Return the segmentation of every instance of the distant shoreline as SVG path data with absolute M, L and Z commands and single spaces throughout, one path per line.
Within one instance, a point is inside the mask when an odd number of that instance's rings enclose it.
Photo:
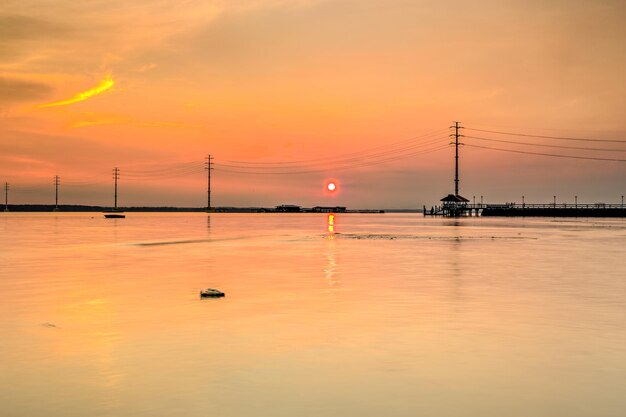
M 36 204 L 18 205 L 12 205 L 8 205 L 9 212 L 101 212 L 112 209 L 107 206 L 75 205 L 59 205 L 56 211 L 54 205 L 40 205 Z M 206 207 L 183 207 L 161 206 L 157 207 L 151 206 L 138 206 L 136 207 L 120 207 L 120 211 L 131 212 L 200 212 L 207 213 Z M 261 207 L 216 207 L 211 209 L 211 213 L 285 213 L 275 208 Z M 422 210 L 416 209 L 345 209 L 344 213 L 368 213 L 375 214 L 388 212 L 389 213 L 422 213 Z M 294 213 L 324 213 L 327 211 L 314 211 L 304 208 L 300 211 L 294 211 Z M 0 212 L 5 208 L 0 207 Z
M 576 209 L 572 208 L 564 209 L 555 208 L 533 209 L 506 209 L 490 207 L 485 209 L 479 217 L 548 217 L 552 218 L 559 217 L 611 217 L 622 218 L 626 217 L 626 210 L 622 208 L 608 208 L 604 209 L 580 208 Z M 302 208 L 298 211 L 282 211 L 276 207 L 271 208 L 265 207 L 229 207 L 213 207 L 210 213 L 281 213 L 310 214 L 382 214 L 386 213 L 407 214 L 424 214 L 423 210 L 419 209 L 347 209 L 342 206 L 343 211 L 334 211 L 330 208 L 323 207 L 324 211 L 315 211 L 309 208 Z M 8 213 L 100 213 L 111 209 L 111 207 L 103 206 L 75 205 L 59 205 L 59 209 L 55 210 L 55 205 L 9 205 Z M 119 210 L 123 212 L 150 213 L 208 213 L 206 207 L 137 206 L 135 207 L 120 207 Z M 4 205 L 0 209 L 0 214 L 4 212 Z

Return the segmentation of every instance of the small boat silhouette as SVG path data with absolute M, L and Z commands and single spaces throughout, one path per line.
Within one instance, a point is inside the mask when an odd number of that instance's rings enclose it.
M 125 218 L 125 214 L 121 211 L 106 211 L 108 212 L 103 212 L 105 218 Z

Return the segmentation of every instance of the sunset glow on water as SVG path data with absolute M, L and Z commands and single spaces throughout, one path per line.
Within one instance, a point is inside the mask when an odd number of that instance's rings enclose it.
M 622 247 L 626 237 L 624 220 L 486 219 L 430 219 L 417 214 L 356 215 L 352 214 L 129 214 L 125 220 L 107 220 L 91 214 L 5 214 L 0 216 L 0 290 L 4 296 L 0 308 L 0 413 L 4 416 L 132 416 L 179 415 L 262 416 L 429 415 L 458 416 L 618 416 L 626 406 L 621 389 L 626 373 L 626 286 Z M 226 292 L 224 299 L 199 299 L 198 292 L 210 286 Z

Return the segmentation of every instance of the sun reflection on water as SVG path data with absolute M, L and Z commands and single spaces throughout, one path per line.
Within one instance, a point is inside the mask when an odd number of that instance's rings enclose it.
M 333 240 L 335 236 L 334 237 L 335 229 L 335 215 L 334 213 L 330 213 L 327 217 L 327 224 L 328 238 L 329 240 Z
M 337 265 L 335 257 L 335 242 L 331 242 L 328 246 L 328 251 L 326 254 L 327 260 L 327 264 L 324 270 L 326 280 L 329 286 L 334 286 L 339 284 L 339 280 L 336 275 L 337 275 L 336 271 Z M 327 236 L 329 241 L 334 241 L 335 235 L 336 215 L 333 213 L 329 213 L 327 217 Z

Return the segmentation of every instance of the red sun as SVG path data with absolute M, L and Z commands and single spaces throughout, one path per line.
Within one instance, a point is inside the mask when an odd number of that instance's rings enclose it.
M 325 192 L 328 194 L 335 194 L 339 192 L 339 184 L 337 180 L 333 179 L 327 179 L 324 184 Z

